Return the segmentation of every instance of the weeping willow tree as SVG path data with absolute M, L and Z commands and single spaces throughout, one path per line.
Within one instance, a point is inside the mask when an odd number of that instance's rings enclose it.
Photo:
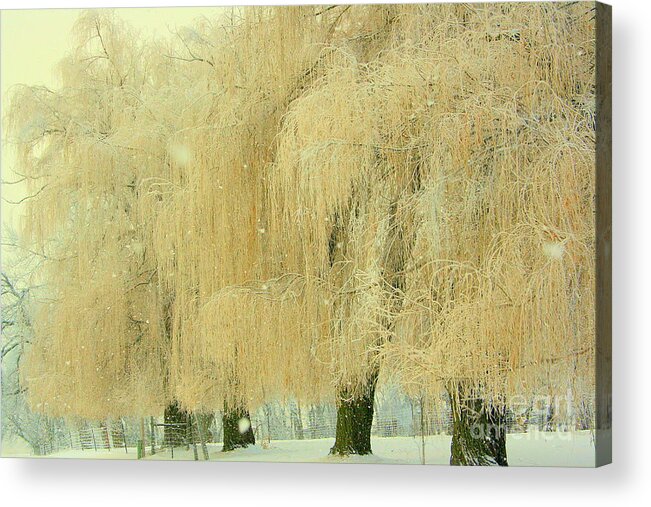
M 402 52 L 400 58 L 419 68 L 419 74 L 434 77 L 440 85 L 430 88 L 427 151 L 422 188 L 413 201 L 415 241 L 403 307 L 397 318 L 395 339 L 389 354 L 399 358 L 397 368 L 407 385 L 447 390 L 453 407 L 452 465 L 507 464 L 505 414 L 511 399 L 532 399 L 541 394 L 566 397 L 569 391 L 577 402 L 594 393 L 594 67 L 594 25 L 586 4 L 571 5 L 507 5 L 491 11 L 469 8 L 463 23 L 440 25 L 440 42 Z
M 183 405 L 198 411 L 224 407 L 225 450 L 252 442 L 253 433 L 246 421 L 248 408 L 256 407 L 269 399 L 295 392 L 306 376 L 313 380 L 306 385 L 316 386 L 323 379 L 305 358 L 311 344 L 306 333 L 289 334 L 291 320 L 296 318 L 295 291 L 291 277 L 273 280 L 276 270 L 270 256 L 265 200 L 267 167 L 275 157 L 274 140 L 280 119 L 292 101 L 309 85 L 319 68 L 323 46 L 333 35 L 341 16 L 309 6 L 287 9 L 247 9 L 224 33 L 223 26 L 205 26 L 194 32 L 193 39 L 201 42 L 201 48 L 189 47 L 192 63 L 199 63 L 176 85 L 193 91 L 188 99 L 169 106 L 178 123 L 172 146 L 183 162 L 171 181 L 159 181 L 151 193 L 146 213 L 156 215 L 151 249 L 156 252 L 169 291 L 174 293 L 175 307 L 171 328 L 173 337 L 171 363 L 176 395 Z M 272 322 L 285 328 L 285 344 L 267 330 Z M 227 435 L 236 438 L 247 427 L 245 441 L 226 442 Z
M 394 134 L 404 127 L 403 116 L 385 116 L 387 110 L 408 107 L 408 97 L 382 85 L 382 70 L 358 60 L 353 53 L 340 50 L 329 57 L 327 73 L 314 89 L 296 101 L 286 118 L 280 137 L 280 146 L 272 178 L 272 188 L 277 206 L 271 230 L 283 230 L 286 243 L 302 245 L 285 262 L 304 277 L 320 280 L 322 289 L 314 295 L 325 301 L 329 310 L 328 327 L 321 337 L 328 352 L 327 360 L 338 398 L 337 438 L 332 453 L 370 453 L 370 432 L 373 415 L 373 399 L 379 373 L 379 351 L 391 328 L 391 310 L 396 304 L 396 293 L 402 289 L 401 272 L 407 240 L 403 230 L 403 210 L 398 203 L 418 186 L 418 155 L 394 145 Z M 319 301 L 308 301 L 309 305 L 317 306 Z
M 77 50 L 62 64 L 62 89 L 20 88 L 16 92 L 8 124 L 20 148 L 19 164 L 34 193 L 27 202 L 27 243 L 49 259 L 38 275 L 51 291 L 39 314 L 23 380 L 34 408 L 56 415 L 86 416 L 170 414 L 170 421 L 222 409 L 228 450 L 254 441 L 247 412 L 273 399 L 292 397 L 309 402 L 335 398 L 339 410 L 334 454 L 369 454 L 375 390 L 385 374 L 400 381 L 405 389 L 438 398 L 445 392 L 454 407 L 453 464 L 506 464 L 505 412 L 514 397 L 565 393 L 568 388 L 580 399 L 593 388 L 593 344 L 594 28 L 585 4 L 498 4 L 491 6 L 448 5 L 295 7 L 236 10 L 218 20 L 201 20 L 161 41 L 143 41 L 108 14 L 88 13 L 79 20 Z
M 363 8 L 353 12 L 347 7 L 328 9 L 307 7 L 294 9 L 253 10 L 233 32 L 228 51 L 215 51 L 209 59 L 216 70 L 224 69 L 230 79 L 215 106 L 220 112 L 209 117 L 215 126 L 206 130 L 200 121 L 196 140 L 183 140 L 197 162 L 188 165 L 189 184 L 176 194 L 176 204 L 164 207 L 164 229 L 183 249 L 172 249 L 173 258 L 162 262 L 176 268 L 179 279 L 173 281 L 180 309 L 174 363 L 178 369 L 177 392 L 185 404 L 199 409 L 224 403 L 232 407 L 257 406 L 270 399 L 292 395 L 311 402 L 332 395 L 333 386 L 340 386 L 330 358 L 338 346 L 328 341 L 333 312 L 329 297 L 340 289 L 345 277 L 297 265 L 296 260 L 316 245 L 313 260 L 324 254 L 319 243 L 294 242 L 294 237 L 276 217 L 292 213 L 277 201 L 294 188 L 284 184 L 282 193 L 276 190 L 276 158 L 283 159 L 283 145 L 276 140 L 283 119 L 331 70 L 331 61 L 339 59 L 337 46 L 347 42 L 358 27 L 387 29 L 388 21 L 384 8 Z M 374 36 L 362 47 L 366 53 L 381 45 Z M 161 235 L 162 243 L 155 250 L 164 252 L 170 238 Z M 359 326 L 355 320 L 343 315 L 344 326 Z M 171 223 L 178 224 L 178 230 L 170 230 Z M 334 256 L 334 250 L 318 260 Z M 374 311 L 371 300 L 366 305 Z
M 20 87 L 15 90 L 8 122 L 9 135 L 17 146 L 19 168 L 30 190 L 25 213 L 25 242 L 45 259 L 35 276 L 47 291 L 34 321 L 36 339 L 27 354 L 23 378 L 33 408 L 53 415 L 73 415 L 95 419 L 126 414 L 141 415 L 160 412 L 168 398 L 166 358 L 169 351 L 161 324 L 164 296 L 157 288 L 155 259 L 142 247 L 146 226 L 138 220 L 138 179 L 155 174 L 158 168 L 141 162 L 154 155 L 132 146 L 133 118 L 140 114 L 142 90 L 147 86 L 149 52 L 132 31 L 108 14 L 87 13 L 77 22 L 75 50 L 60 64 L 61 86 L 57 91 L 42 87 Z

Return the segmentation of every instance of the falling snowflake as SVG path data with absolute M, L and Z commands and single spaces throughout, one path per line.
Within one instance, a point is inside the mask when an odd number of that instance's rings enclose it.
M 179 144 L 174 144 L 170 149 L 170 155 L 173 161 L 178 165 L 182 167 L 186 166 L 189 162 L 191 157 L 191 152 L 189 148 L 185 145 Z
M 238 420 L 238 429 L 241 435 L 245 433 L 249 430 L 251 425 L 250 420 L 246 417 L 244 417 Z
M 557 242 L 545 242 L 543 245 L 543 251 L 546 256 L 553 259 L 558 259 L 562 258 L 564 251 L 564 247 L 563 243 Z

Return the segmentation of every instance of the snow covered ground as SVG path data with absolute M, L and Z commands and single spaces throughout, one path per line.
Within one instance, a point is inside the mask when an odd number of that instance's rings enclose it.
M 208 444 L 210 459 L 216 461 L 312 462 L 335 463 L 421 464 L 421 437 L 393 437 L 389 438 L 373 437 L 372 441 L 373 455 L 342 458 L 327 455 L 334 439 L 298 440 L 278 440 L 264 446 L 259 445 L 226 453 L 221 453 L 221 444 Z M 588 467 L 594 466 L 594 444 L 590 431 L 564 432 L 546 432 L 530 431 L 529 433 L 509 434 L 507 438 L 507 452 L 510 466 L 555 466 Z M 127 453 L 124 449 L 100 450 L 68 450 L 53 454 L 46 457 L 88 459 L 136 459 L 136 450 L 130 447 Z M 425 437 L 425 464 L 449 464 L 451 436 L 438 435 Z M 29 456 L 29 452 L 12 446 L 4 446 L 2 456 Z M 174 460 L 193 460 L 193 451 L 178 448 L 174 453 Z M 148 460 L 171 459 L 171 452 L 165 451 L 145 458 Z M 200 460 L 202 455 L 199 447 Z

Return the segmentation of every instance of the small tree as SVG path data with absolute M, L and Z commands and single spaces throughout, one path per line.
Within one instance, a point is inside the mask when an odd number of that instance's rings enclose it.
M 47 454 L 57 449 L 61 442 L 61 436 L 65 433 L 66 426 L 64 421 L 31 411 L 27 402 L 28 394 L 27 390 L 20 382 L 21 369 L 25 353 L 34 339 L 34 332 L 32 322 L 32 310 L 40 288 L 32 279 L 31 275 L 44 259 L 40 256 L 21 248 L 14 230 L 6 228 L 3 234 L 3 270 L 0 276 L 2 291 L 2 334 L 0 342 L 0 358 L 2 377 L 2 439 L 7 440 L 13 437 L 18 437 L 26 442 L 31 448 L 34 455 Z

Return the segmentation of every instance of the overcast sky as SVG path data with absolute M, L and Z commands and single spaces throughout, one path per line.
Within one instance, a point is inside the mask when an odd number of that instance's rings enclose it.
M 0 12 L 1 56 L 0 78 L 2 95 L 2 113 L 6 111 L 7 92 L 14 84 L 44 85 L 55 88 L 58 83 L 53 69 L 70 48 L 71 37 L 70 33 L 74 23 L 81 11 L 77 9 L 42 9 L 40 10 L 9 10 Z M 148 36 L 162 35 L 167 33 L 168 29 L 189 24 L 194 19 L 203 15 L 213 17 L 221 8 L 200 7 L 194 8 L 137 8 L 115 9 L 118 15 Z M 5 199 L 17 201 L 26 195 L 23 185 L 9 185 L 2 183 L 2 224 L 8 223 L 15 227 L 19 224 L 20 207 L 6 203 Z M 4 143 L 3 137 L 1 165 L 2 181 L 13 181 L 19 178 L 13 173 L 13 157 L 12 149 Z

